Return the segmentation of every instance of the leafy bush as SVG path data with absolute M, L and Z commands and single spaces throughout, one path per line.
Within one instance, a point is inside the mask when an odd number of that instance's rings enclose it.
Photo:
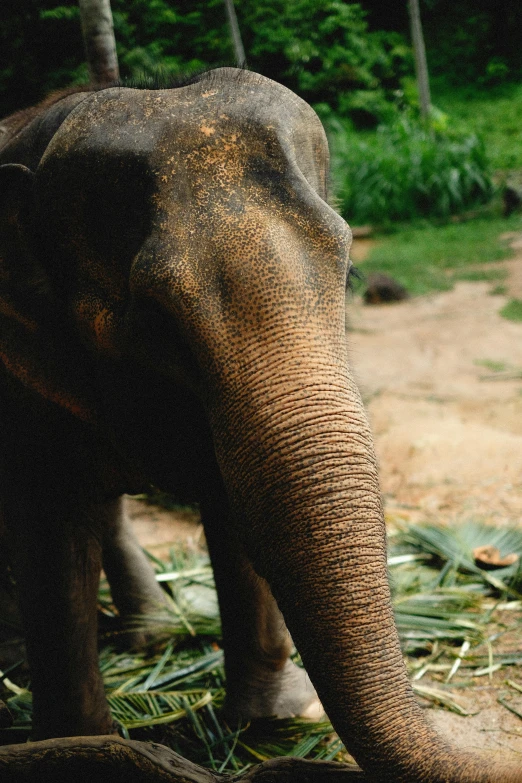
M 488 171 L 487 160 L 483 144 L 475 134 L 448 131 L 442 115 L 427 129 L 408 114 L 402 114 L 390 124 L 379 126 L 375 134 L 363 137 L 336 120 L 330 121 L 333 182 L 343 215 L 354 224 L 370 222 L 380 224 L 419 217 L 444 217 L 487 201 L 492 193 L 492 186 Z
M 383 118 L 394 89 L 399 88 L 400 77 L 413 68 L 410 48 L 399 33 L 368 32 L 364 13 L 359 3 L 349 3 L 338 0 L 268 0 L 262 4 L 255 0 L 244 0 L 237 6 L 239 19 L 244 35 L 249 65 L 254 69 L 286 85 L 310 102 L 327 104 L 334 112 L 351 117 L 357 124 L 374 127 Z
M 522 107 L 522 83 L 506 84 L 494 87 L 489 87 L 487 91 L 475 82 L 459 88 L 450 86 L 442 80 L 436 80 L 433 84 L 437 105 L 450 115 L 453 122 L 460 123 L 481 136 L 484 140 L 488 157 L 492 170 L 522 169 L 522 145 L 520 141 L 520 134 Z
M 487 0 L 422 0 L 420 6 L 429 68 L 431 77 L 440 76 L 453 84 L 468 85 L 487 85 L 518 81 L 522 72 L 522 49 L 520 42 L 522 35 L 522 17 L 518 0 L 502 0 L 498 2 Z M 361 4 L 368 13 L 369 30 L 397 31 L 409 39 L 409 20 L 406 2 L 394 4 L 388 0 L 361 0 Z

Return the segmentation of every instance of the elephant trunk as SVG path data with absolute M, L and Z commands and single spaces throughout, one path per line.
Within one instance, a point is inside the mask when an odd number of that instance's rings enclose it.
M 291 163 L 284 167 L 292 185 L 282 194 L 252 181 L 248 201 L 238 210 L 233 199 L 209 197 L 195 217 L 189 212 L 184 223 L 201 239 L 192 253 L 179 254 L 174 228 L 161 228 L 155 252 L 169 272 L 150 279 L 134 266 L 134 291 L 144 286 L 174 316 L 195 359 L 194 377 L 209 417 L 217 458 L 237 524 L 236 529 L 257 572 L 267 580 L 324 707 L 338 733 L 371 781 L 384 783 L 522 783 L 522 770 L 480 760 L 447 746 L 426 722 L 409 684 L 394 622 L 387 576 L 385 527 L 371 434 L 359 394 L 349 367 L 345 338 L 345 286 L 351 237 L 344 221 L 326 206 Z M 211 230 L 224 224 L 227 231 Z
M 416 783 L 522 783 L 522 770 L 503 766 L 451 748 L 428 725 L 409 685 L 394 621 L 387 577 L 385 528 L 370 430 L 358 392 L 349 371 L 344 349 L 314 353 L 310 345 L 278 339 L 275 352 L 264 350 L 262 355 L 242 356 L 243 371 L 238 380 L 216 395 L 210 408 L 217 455 L 233 507 L 239 515 L 237 529 L 259 574 L 266 578 L 281 609 L 295 643 L 335 729 L 371 780 Z

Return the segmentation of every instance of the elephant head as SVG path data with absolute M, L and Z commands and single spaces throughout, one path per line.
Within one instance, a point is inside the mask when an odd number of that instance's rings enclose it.
M 35 192 L 47 242 L 56 259 L 49 271 L 52 287 L 62 289 L 78 334 L 89 356 L 101 366 L 116 364 L 132 354 L 200 400 L 233 514 L 233 525 L 259 575 L 267 580 L 333 725 L 370 780 L 409 783 L 522 783 L 522 770 L 512 764 L 499 765 L 447 746 L 427 723 L 409 685 L 394 622 L 387 577 L 385 528 L 372 437 L 349 360 L 345 330 L 345 294 L 351 237 L 347 224 L 326 203 L 328 151 L 324 132 L 314 112 L 290 91 L 254 73 L 221 69 L 175 89 L 158 91 L 112 88 L 88 95 L 70 112 L 47 147 L 35 175 Z

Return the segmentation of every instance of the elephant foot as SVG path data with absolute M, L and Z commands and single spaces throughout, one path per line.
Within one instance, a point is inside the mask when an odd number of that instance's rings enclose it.
M 243 724 L 256 719 L 273 717 L 281 719 L 286 718 L 299 717 L 314 721 L 324 720 L 326 716 L 322 705 L 312 683 L 304 669 L 288 660 L 280 671 L 264 669 L 247 678 L 236 678 L 232 684 L 227 681 L 227 694 L 224 710 L 225 715 L 230 725 Z
M 137 652 L 145 650 L 152 645 L 153 642 L 157 642 L 157 634 L 149 633 L 142 631 L 128 631 L 124 630 L 119 632 L 116 641 L 115 647 L 118 652 L 131 651 Z
M 159 609 L 149 618 L 145 610 L 140 613 L 138 623 L 135 616 L 128 620 L 120 617 L 113 630 L 114 638 L 114 644 L 117 650 L 121 652 L 128 650 L 141 651 L 158 645 L 171 635 L 171 618 L 166 612 L 163 618 Z
M 58 703 L 41 705 L 37 710 L 33 710 L 33 718 L 31 736 L 31 741 L 37 741 L 54 738 L 73 736 L 119 735 L 120 724 L 112 719 L 102 691 L 97 694 L 88 694 L 84 700 L 83 709 L 79 705 L 83 694 L 79 695 L 78 700 L 71 704 L 55 700 Z

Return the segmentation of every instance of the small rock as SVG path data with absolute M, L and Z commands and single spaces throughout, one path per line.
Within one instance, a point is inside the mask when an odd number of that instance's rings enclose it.
M 517 210 L 519 210 L 522 204 L 522 188 L 520 184 L 511 183 L 506 185 L 503 191 L 502 197 L 503 201 L 503 213 L 505 217 L 507 217 Z
M 381 273 L 377 273 L 368 275 L 367 282 L 367 288 L 364 294 L 364 300 L 366 304 L 379 304 L 405 300 L 410 296 L 405 287 L 389 276 Z
M 486 570 L 506 567 L 515 563 L 518 561 L 519 557 L 516 553 L 509 554 L 502 558 L 499 549 L 492 545 L 484 545 L 473 549 L 473 555 L 476 565 Z

